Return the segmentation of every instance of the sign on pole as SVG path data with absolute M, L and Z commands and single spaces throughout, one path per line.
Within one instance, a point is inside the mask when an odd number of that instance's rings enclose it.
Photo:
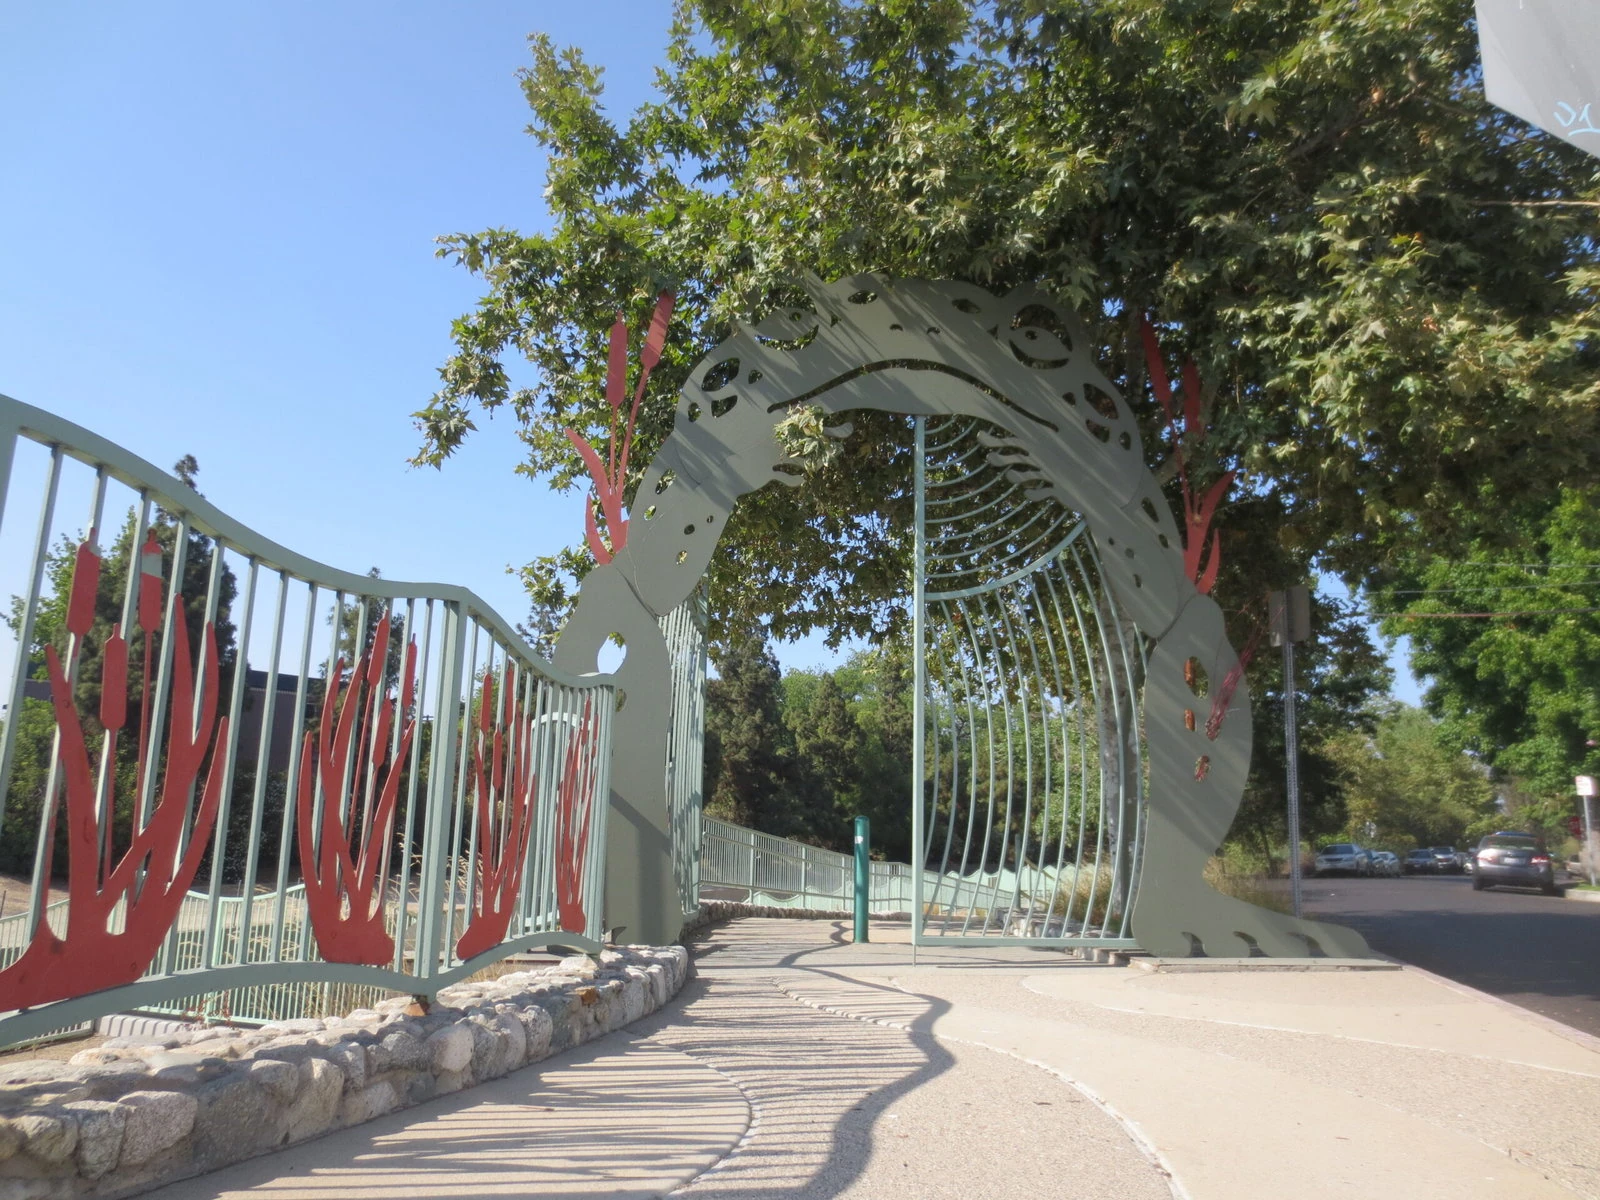
M 1475 0 L 1486 95 L 1491 103 L 1596 156 L 1600 156 L 1600 4 L 1593 0 Z
M 1596 825 L 1593 807 L 1595 797 L 1600 790 L 1595 777 L 1581 775 L 1575 777 L 1576 790 L 1582 799 L 1584 832 L 1583 841 L 1583 860 L 1592 886 L 1597 885 L 1597 859 L 1600 855 L 1600 848 L 1596 844 Z

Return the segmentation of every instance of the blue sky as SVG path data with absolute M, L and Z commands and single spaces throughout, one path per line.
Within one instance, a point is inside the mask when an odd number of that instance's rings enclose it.
M 526 606 L 507 568 L 565 544 L 581 532 L 581 501 L 512 474 L 521 454 L 509 417 L 485 423 L 441 472 L 406 466 L 418 442 L 408 416 L 434 391 L 451 320 L 474 305 L 476 281 L 433 255 L 436 235 L 494 227 L 544 228 L 543 154 L 524 130 L 529 116 L 514 73 L 527 61 L 526 34 L 541 29 L 606 67 L 608 105 L 621 113 L 645 99 L 667 38 L 670 4 L 598 0 L 579 5 L 481 0 L 454 6 L 416 3 L 106 4 L 61 0 L 0 6 L 0 226 L 7 238 L 0 288 L 0 392 L 63 415 L 166 467 L 186 452 L 199 458 L 201 491 L 241 521 L 311 557 L 358 571 L 377 565 L 388 578 L 464 583 L 516 621 Z M 784 661 L 801 666 L 823 655 L 817 643 L 785 650 Z

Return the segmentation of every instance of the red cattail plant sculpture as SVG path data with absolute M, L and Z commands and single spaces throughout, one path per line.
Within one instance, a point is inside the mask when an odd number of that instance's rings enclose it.
M 366 657 L 344 682 L 344 660 L 337 662 L 321 712 L 320 735 L 306 732 L 297 790 L 298 844 L 310 918 L 320 952 L 326 961 L 381 965 L 393 959 L 394 942 L 385 922 L 389 845 L 403 770 L 417 723 L 413 709 L 416 643 L 406 645 L 397 707 L 385 679 L 391 617 L 386 613 L 376 626 Z M 398 745 L 390 758 L 390 737 L 397 719 L 403 722 Z M 318 791 L 322 793 L 321 812 L 315 811 Z
M 596 728 L 592 699 L 586 697 L 579 721 L 568 742 L 558 788 L 556 822 L 556 873 L 558 914 L 561 930 L 581 934 L 586 931 L 587 919 L 583 904 L 582 884 L 586 869 L 597 764 Z
M 137 796 L 130 845 L 112 867 L 117 743 L 127 718 L 128 645 L 118 624 L 104 643 L 99 720 L 105 732 L 98 761 L 91 762 L 72 684 L 71 655 L 65 668 L 54 646 L 46 646 L 45 658 L 57 729 L 60 772 L 65 786 L 68 864 L 68 898 L 64 937 L 55 935 L 42 913 L 25 952 L 0 974 L 0 1011 L 27 1007 L 133 982 L 146 971 L 171 928 L 210 841 L 223 786 L 223 757 L 213 749 L 227 742 L 228 720 L 216 720 L 219 662 L 213 622 L 205 623 L 198 669 L 193 666 L 182 595 L 173 595 L 171 686 L 164 773 L 153 811 L 144 811 L 144 765 L 149 761 L 152 645 L 161 622 L 162 551 L 153 534 L 141 549 L 137 620 L 143 634 L 145 670 L 141 682 Z M 101 562 L 93 547 L 91 537 L 78 548 L 67 612 L 67 626 L 74 653 L 92 629 Z M 56 815 L 56 795 L 47 795 L 45 876 L 50 874 Z M 207 753 L 213 758 L 198 804 L 189 816 L 194 788 Z M 121 931 L 114 931 L 116 908 L 126 903 Z
M 1197 445 L 1208 436 L 1202 413 L 1200 378 L 1193 359 L 1185 359 L 1181 372 L 1182 412 L 1180 420 L 1160 346 L 1151 322 L 1141 317 L 1141 336 L 1153 391 L 1165 415 L 1173 438 L 1175 463 L 1182 496 L 1184 520 L 1185 571 L 1201 594 L 1209 594 L 1214 586 L 1220 566 L 1219 534 L 1210 528 L 1217 509 L 1237 474 L 1229 470 L 1200 495 L 1191 486 L 1184 444 Z M 1260 630 L 1256 631 L 1218 686 L 1205 727 L 1205 733 L 1212 741 L 1218 737 L 1232 699 L 1258 646 Z
M 476 890 L 467 927 L 457 942 L 457 953 L 463 960 L 487 951 L 504 940 L 513 913 L 525 866 L 536 801 L 534 722 L 525 711 L 516 670 L 509 671 L 497 721 L 493 676 L 485 674 L 480 696 L 474 758 L 475 803 L 477 822 Z
M 1174 404 L 1172 389 L 1155 331 L 1148 319 L 1141 319 L 1141 335 L 1152 387 L 1168 422 L 1174 441 L 1174 458 L 1181 490 L 1185 522 L 1184 536 L 1186 573 L 1201 594 L 1209 594 L 1215 582 L 1220 564 L 1218 534 L 1210 528 L 1216 510 L 1236 475 L 1229 470 L 1201 495 L 1191 488 L 1184 443 L 1197 444 L 1205 439 L 1207 432 L 1202 415 L 1201 386 L 1197 368 L 1192 359 L 1185 359 L 1181 371 L 1182 409 L 1181 422 Z M 1207 545 L 1208 532 L 1210 536 L 1209 553 Z
M 626 393 L 628 336 L 625 320 L 619 312 L 611 330 L 605 395 L 611 411 L 608 455 L 604 463 L 586 438 L 569 426 L 565 432 L 590 473 L 593 494 L 586 506 L 586 540 L 598 563 L 606 564 L 627 544 L 628 519 L 623 516 L 623 502 L 630 456 L 639 409 L 650 374 L 661 357 L 674 300 L 671 292 L 660 293 L 640 357 L 640 371 L 619 447 L 617 430 Z M 596 514 L 597 504 L 604 523 L 604 538 Z

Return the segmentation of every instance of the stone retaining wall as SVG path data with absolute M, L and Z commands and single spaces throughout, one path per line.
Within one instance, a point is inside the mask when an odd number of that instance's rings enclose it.
M 688 953 L 677 946 L 664 949 L 632 947 L 565 959 L 554 967 L 443 989 L 428 1015 L 406 1015 L 412 999 L 400 996 L 344 1017 L 283 1022 L 251 1030 L 201 1026 L 148 1043 L 122 1037 L 74 1055 L 69 1061 L 20 1060 L 0 1065 L 0 1200 L 112 1199 L 258 1155 L 488 1080 L 628 1024 L 661 1006 L 681 988 L 690 970 Z

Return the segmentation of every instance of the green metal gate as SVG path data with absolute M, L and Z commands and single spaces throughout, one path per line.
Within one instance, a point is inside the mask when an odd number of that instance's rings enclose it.
M 914 872 L 913 929 L 916 943 L 1133 946 L 1131 922 L 1145 814 L 1144 768 L 1139 701 L 1143 672 L 1141 638 L 1107 586 L 1096 544 L 1082 518 L 1005 462 L 990 460 L 1003 432 L 968 416 L 917 418 L 914 613 L 916 713 L 913 770 L 913 845 L 920 847 L 927 872 Z

